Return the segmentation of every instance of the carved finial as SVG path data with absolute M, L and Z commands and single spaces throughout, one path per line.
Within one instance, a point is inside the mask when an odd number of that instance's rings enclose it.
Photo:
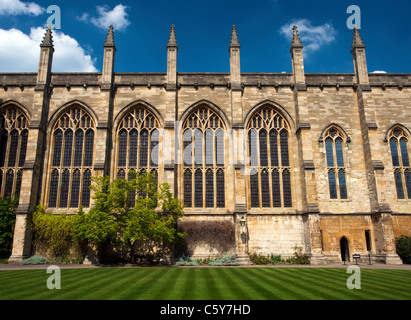
M 357 28 L 355 26 L 354 28 L 354 34 L 353 39 L 352 48 L 365 48 L 365 46 L 362 40 L 359 32 Z
M 42 42 L 40 46 L 43 47 L 53 47 L 52 29 L 51 26 L 48 26 L 44 37 Z
M 106 40 L 104 46 L 105 47 L 115 47 L 114 40 L 114 29 L 112 25 L 110 25 Z
M 300 39 L 298 31 L 297 26 L 294 25 L 293 28 L 292 46 L 293 47 L 299 48 L 303 48 L 303 46 Z
M 230 47 L 240 47 L 240 45 L 237 34 L 236 28 L 237 27 L 233 25 L 232 29 L 232 33 Z
M 179 46 L 177 44 L 175 31 L 175 27 L 173 24 L 171 27 L 169 39 L 167 46 L 168 47 L 175 47 Z

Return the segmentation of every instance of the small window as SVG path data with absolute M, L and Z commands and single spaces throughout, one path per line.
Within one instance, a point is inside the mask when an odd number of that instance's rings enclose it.
M 346 179 L 346 170 L 344 158 L 344 135 L 340 131 L 333 127 L 326 132 L 324 136 L 325 144 L 326 160 L 328 175 L 329 191 L 330 199 L 348 199 L 348 195 Z
M 411 170 L 409 154 L 408 147 L 409 138 L 405 131 L 399 127 L 395 127 L 391 132 L 389 136 L 389 141 L 391 156 L 393 167 L 393 174 L 397 197 L 398 200 L 404 200 L 411 199 Z

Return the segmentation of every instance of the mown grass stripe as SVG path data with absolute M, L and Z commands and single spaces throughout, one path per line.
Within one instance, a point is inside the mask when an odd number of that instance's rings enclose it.
M 112 299 L 129 300 L 150 300 L 149 292 L 154 288 L 158 288 L 158 284 L 162 282 L 164 274 L 169 271 L 167 269 L 159 268 L 144 268 L 135 273 L 133 278 L 121 292 L 112 297 Z
M 21 274 L 24 275 L 24 281 L 2 281 L 0 287 L 0 294 L 1 299 L 7 300 L 16 299 L 23 299 L 21 300 L 30 299 L 34 299 L 33 294 L 34 289 L 39 289 L 48 290 L 46 286 L 46 273 L 41 272 L 38 270 L 32 270 Z
M 130 269 L 122 269 L 116 272 L 116 269 L 111 269 L 110 272 L 104 280 L 96 282 L 89 286 L 88 291 L 81 298 L 85 300 L 102 299 L 111 300 L 114 293 L 118 292 L 120 290 L 129 283 L 135 271 L 136 270 Z M 111 288 L 108 290 L 106 289 Z
M 218 268 L 204 268 L 204 273 L 206 281 L 206 299 L 220 300 L 224 300 L 224 295 L 223 291 L 220 286 L 219 283 L 221 280 L 219 274 Z
M 94 283 L 99 283 L 103 279 L 110 273 L 110 269 L 88 269 L 83 272 L 79 273 L 74 270 L 67 272 L 69 270 L 62 270 L 61 281 L 61 290 L 52 290 L 53 294 L 55 294 L 52 298 L 58 300 L 62 299 L 67 300 L 71 299 L 82 300 L 84 295 L 88 293 L 93 286 Z M 72 273 L 71 280 L 68 276 Z
M 235 300 L 239 299 L 244 300 L 253 300 L 253 298 L 248 291 L 247 288 L 240 286 L 236 278 L 232 274 L 231 269 L 222 268 L 218 268 L 220 279 L 220 285 L 225 294 L 224 300 Z
M 46 285 L 49 275 L 45 269 L 37 270 L 7 271 L 0 271 L 0 300 L 15 299 L 43 299 L 64 299 L 89 300 L 93 299 L 106 300 L 110 299 L 187 300 L 209 299 L 216 300 L 276 300 L 280 299 L 293 300 L 297 299 L 360 300 L 411 300 L 411 272 L 402 270 L 361 269 L 361 290 L 348 290 L 346 283 L 351 274 L 347 274 L 346 269 L 304 268 L 226 268 L 124 268 L 78 269 L 61 269 L 62 290 L 49 290 Z
M 299 282 L 297 280 L 293 274 L 296 270 L 292 268 L 288 269 L 284 268 L 273 269 L 267 268 L 261 268 L 261 274 L 265 281 L 270 281 L 275 284 L 276 282 L 272 280 L 272 273 L 275 272 L 276 278 L 281 284 L 283 288 L 287 288 L 291 297 L 285 299 L 291 300 L 312 299 L 313 295 L 307 286 L 303 285 Z
M 171 268 L 165 268 L 160 272 L 159 270 L 153 271 L 155 277 L 151 283 L 153 285 L 144 286 L 144 289 L 140 288 L 140 284 L 144 284 L 142 281 L 134 282 L 135 285 L 129 291 L 128 289 L 130 299 L 135 299 L 132 297 L 137 297 L 137 299 L 156 300 L 161 300 L 166 299 L 167 295 L 173 290 L 173 284 L 175 280 L 176 272 Z
M 260 275 L 256 274 L 253 274 L 244 268 L 245 269 L 233 269 L 232 271 L 237 277 L 242 284 L 247 287 L 254 300 L 277 300 L 282 298 L 277 288 L 277 286 L 273 286 L 272 284 L 265 281 L 261 281 Z
M 167 275 L 162 277 L 162 283 L 160 283 L 155 287 L 151 287 L 148 292 L 145 293 L 149 296 L 147 298 L 151 300 L 175 300 L 180 291 L 182 286 L 181 283 L 181 278 L 182 272 L 177 268 L 168 268 Z
M 331 285 L 320 276 L 315 276 L 315 273 L 310 270 L 300 269 L 297 271 L 298 275 L 292 278 L 297 278 L 301 280 L 301 282 L 305 288 L 310 291 L 314 295 L 311 299 L 320 300 L 333 300 L 341 298 L 334 293 L 335 286 Z M 276 276 L 276 274 L 273 275 Z

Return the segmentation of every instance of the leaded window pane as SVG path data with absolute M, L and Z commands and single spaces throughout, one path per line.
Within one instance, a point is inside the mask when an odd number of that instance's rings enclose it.
M 11 134 L 10 147 L 9 151 L 8 164 L 9 167 L 14 167 L 16 163 L 17 152 L 19 139 L 19 134 L 17 130 L 14 130 Z
M 195 207 L 203 207 L 203 174 L 200 169 L 195 172 L 195 196 L 194 194 L 195 202 Z
M 257 172 L 254 172 L 256 173 L 250 175 L 251 202 L 251 206 L 254 208 L 258 208 L 260 206 L 259 201 L 259 181 Z
M 78 130 L 76 133 L 75 144 L 74 166 L 76 166 L 78 167 L 82 165 L 83 151 L 83 141 L 84 135 L 82 130 Z
M 390 140 L 391 153 L 393 164 L 394 167 L 398 167 L 400 166 L 399 159 L 398 150 L 397 146 L 396 139 L 393 138 L 391 139 Z
M 137 166 L 137 162 L 138 146 L 138 133 L 136 130 L 132 130 L 130 133 L 130 141 L 128 150 L 129 152 L 129 167 L 133 167 Z
M 23 167 L 25 162 L 27 148 L 28 138 L 28 131 L 26 130 L 22 132 L 21 137 L 20 151 L 19 158 L 19 162 L 18 166 L 20 167 Z
M 73 134 L 71 130 L 65 132 L 65 142 L 64 151 L 63 166 L 66 167 L 70 167 L 71 165 L 72 150 L 73 138 Z
M 268 162 L 267 145 L 267 135 L 265 131 L 263 130 L 261 130 L 259 134 L 259 138 L 260 156 L 260 166 L 268 166 Z
M 4 130 L 3 130 L 1 134 L 0 143 L 0 167 L 3 167 L 5 163 L 5 159 L 7 150 L 8 132 Z
M 151 154 L 150 158 L 151 163 L 151 167 L 158 167 L 159 161 L 159 131 L 157 130 L 153 130 L 151 134 Z
M 292 203 L 291 184 L 290 173 L 288 170 L 286 170 L 282 172 L 283 177 L 283 185 L 284 203 L 284 207 L 292 207 Z
M 269 180 L 269 175 L 266 169 L 261 172 L 261 187 L 262 207 L 265 208 L 270 207 L 270 199 Z
M 329 170 L 328 173 L 329 186 L 330 196 L 331 199 L 336 199 L 338 198 L 337 193 L 337 189 L 335 173 L 333 170 Z
M 283 130 L 280 134 L 281 153 L 281 158 L 282 166 L 289 166 L 289 160 L 288 141 L 288 136 L 287 132 Z
M 220 208 L 224 208 L 225 206 L 225 182 L 224 171 L 220 169 L 217 172 L 217 207 Z
M 407 142 L 403 137 L 400 141 L 400 147 L 401 151 L 402 161 L 404 167 L 409 167 L 410 165 L 408 150 L 407 146 Z
M 70 206 L 72 208 L 77 208 L 79 205 L 79 201 L 80 181 L 80 172 L 79 170 L 75 170 L 73 174 L 72 185 L 71 197 Z
M 90 194 L 91 176 L 91 172 L 90 170 L 86 170 L 84 173 L 83 179 L 82 196 L 82 203 L 81 205 L 86 208 L 89 208 L 90 206 Z
M 272 181 L 273 207 L 277 208 L 281 207 L 281 199 L 280 180 L 280 176 L 278 171 L 276 170 L 275 169 L 272 173 Z
M 326 141 L 326 151 L 327 163 L 327 167 L 334 167 L 334 163 L 333 146 L 333 141 L 331 138 L 327 138 Z
M 49 205 L 47 205 L 51 208 L 56 208 L 57 204 L 58 187 L 59 181 L 59 173 L 57 170 L 53 170 L 52 174 L 51 175 L 50 192 L 49 195 Z
M 59 130 L 55 132 L 54 146 L 53 157 L 53 166 L 55 167 L 59 167 L 60 165 L 61 157 L 62 145 L 62 141 L 63 135 L 61 131 Z
M 118 166 L 120 167 L 124 167 L 126 166 L 127 152 L 127 132 L 126 130 L 122 130 L 119 135 L 119 143 L 118 162 Z
M 346 180 L 345 171 L 343 170 L 339 170 L 338 175 L 339 184 L 340 194 L 340 199 L 347 199 L 348 197 L 347 193 Z
M 270 147 L 271 165 L 273 167 L 278 167 L 279 165 L 278 152 L 277 137 L 277 133 L 275 130 L 271 130 L 270 135 Z
M 214 175 L 212 170 L 207 170 L 206 175 L 206 206 L 207 208 L 211 208 L 214 207 Z
M 70 179 L 70 174 L 68 170 L 64 170 L 62 176 L 62 178 L 60 190 L 60 208 L 67 208 L 68 200 L 69 189 Z
M 206 166 L 214 166 L 214 148 L 213 143 L 214 137 L 213 130 L 211 129 L 207 129 L 205 133 L 205 150 Z
M 84 162 L 84 166 L 89 167 L 91 167 L 93 163 L 94 141 L 94 131 L 92 130 L 88 130 L 86 133 L 85 157 Z
M 192 164 L 192 154 L 193 156 L 192 149 L 192 131 L 189 129 L 184 132 L 184 152 L 183 156 L 184 160 L 184 165 L 187 166 L 191 166 Z
M 187 169 L 184 173 L 184 204 L 188 207 L 192 207 L 192 175 L 190 171 L 188 170 Z
M 395 183 L 397 192 L 397 198 L 400 199 L 405 199 L 405 196 L 403 186 L 401 171 L 399 170 L 395 170 L 394 175 L 395 179 Z
M 216 160 L 217 166 L 224 166 L 224 158 L 225 154 L 224 141 L 224 132 L 222 129 L 218 129 L 215 134 L 216 138 L 215 140 L 216 142 L 216 154 L 217 158 Z
M 344 167 L 344 160 L 342 144 L 342 139 L 338 138 L 335 141 L 336 150 L 337 166 L 340 167 Z
M 4 194 L 4 198 L 6 198 L 11 195 L 12 195 L 13 187 L 14 175 L 14 171 L 12 170 L 8 170 L 6 173 L 5 185 Z
M 140 142 L 140 167 L 147 167 L 148 161 L 148 132 L 147 130 L 143 130 L 141 133 Z
M 411 171 L 409 170 L 405 170 L 404 174 L 405 178 L 405 182 L 406 186 L 408 199 L 411 199 Z
M 195 162 L 195 166 L 202 166 L 203 164 L 203 136 L 201 131 L 199 130 L 195 130 L 194 135 L 194 146 Z

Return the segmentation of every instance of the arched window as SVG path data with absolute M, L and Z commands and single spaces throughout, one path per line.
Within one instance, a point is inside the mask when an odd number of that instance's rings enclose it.
M 116 170 L 116 177 L 120 179 L 133 179 L 133 172 L 148 172 L 153 175 L 155 181 L 158 181 L 159 151 L 158 145 L 159 143 L 159 123 L 156 117 L 148 110 L 143 106 L 137 105 L 128 112 L 121 120 L 117 129 Z M 130 207 L 134 207 L 136 198 L 135 195 L 129 195 Z
M 289 126 L 286 120 L 272 106 L 265 106 L 258 111 L 250 120 L 247 127 L 248 137 L 248 153 L 250 161 L 250 203 L 252 208 L 288 208 L 292 207 L 291 177 L 291 171 L 289 155 Z
M 410 160 L 408 146 L 409 142 L 409 138 L 403 129 L 399 127 L 395 127 L 391 132 L 389 136 L 389 141 L 392 160 L 394 172 L 394 178 L 397 194 L 397 199 L 411 199 L 411 173 Z
M 346 180 L 346 170 L 343 147 L 344 149 L 344 135 L 340 131 L 333 127 L 326 131 L 324 136 L 326 156 L 326 161 L 328 176 L 329 189 L 330 199 L 348 199 L 347 185 Z
M 48 193 L 48 208 L 78 208 L 82 206 L 86 208 L 90 207 L 90 197 L 91 173 L 93 169 L 95 123 L 89 114 L 79 106 L 74 106 L 61 115 L 56 122 L 52 130 L 51 139 L 49 176 Z
M 4 109 L 0 114 L 0 197 L 6 197 L 10 195 L 20 196 L 21 185 L 22 181 L 23 168 L 25 161 L 29 130 L 29 122 L 27 118 L 21 110 L 13 105 Z
M 183 190 L 184 204 L 189 208 L 225 208 L 225 151 L 224 147 L 225 129 L 223 122 L 219 116 L 212 110 L 206 106 L 201 106 L 189 115 L 183 124 Z

